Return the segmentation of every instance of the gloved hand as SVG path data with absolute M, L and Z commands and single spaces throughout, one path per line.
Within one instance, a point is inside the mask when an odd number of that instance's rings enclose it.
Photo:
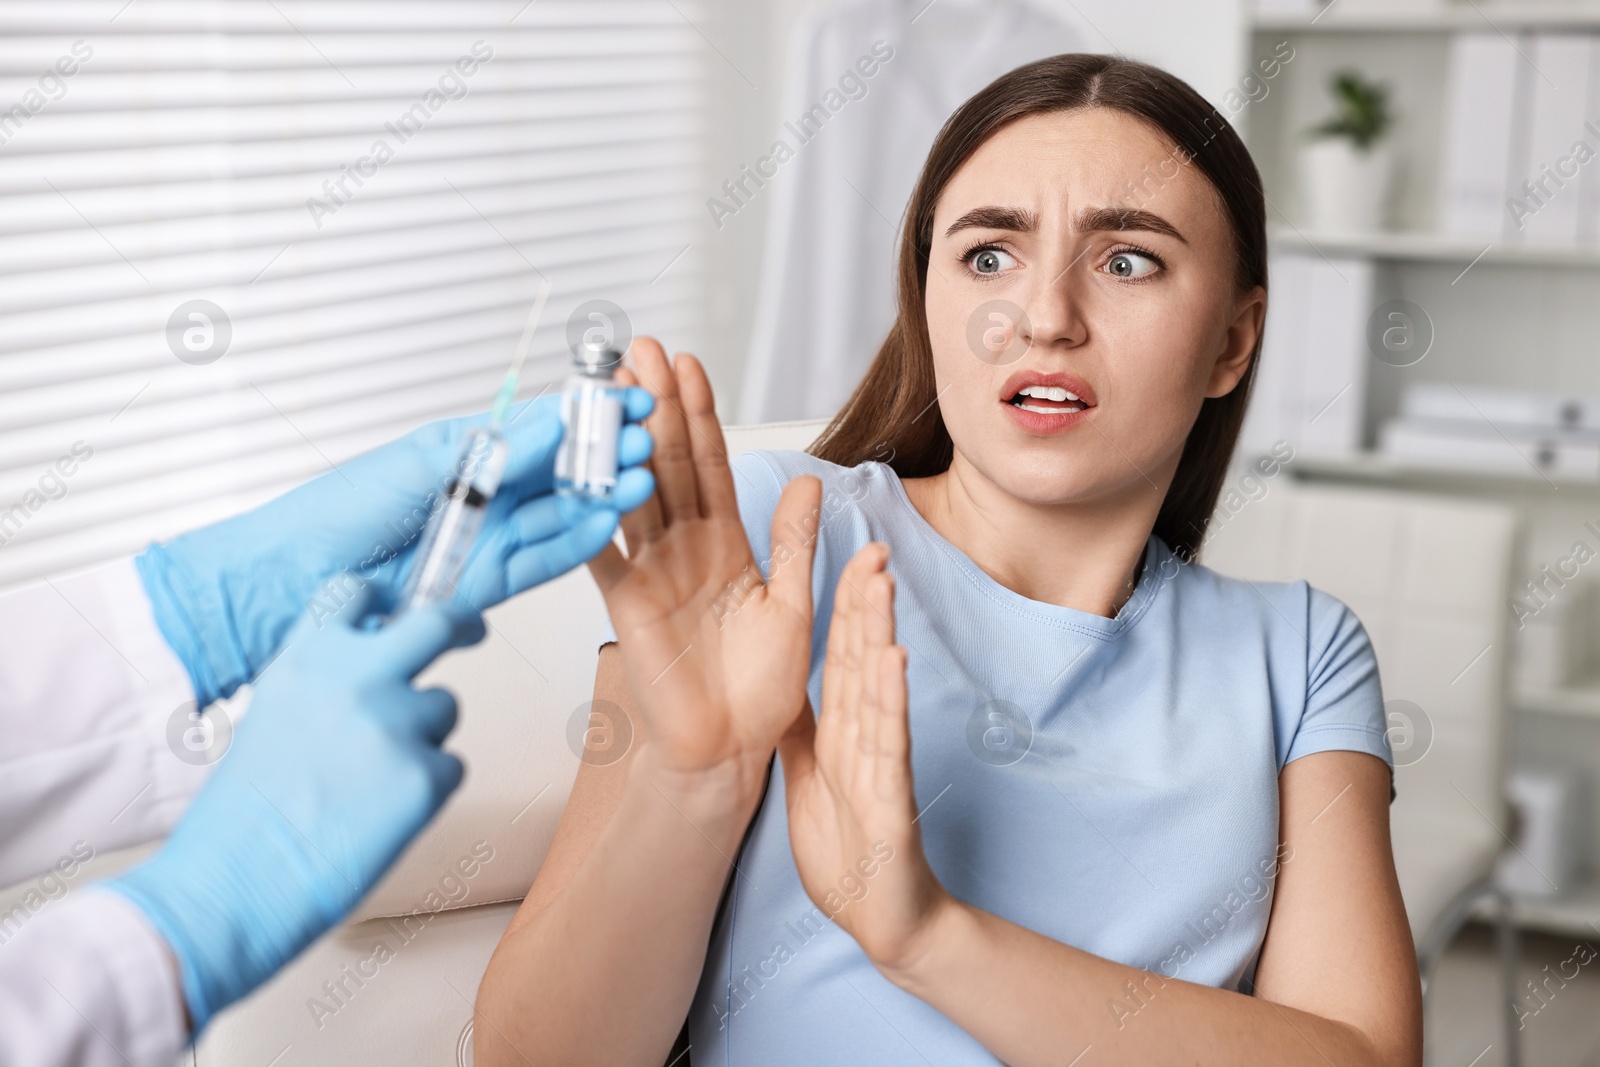
M 250 512 L 151 546 L 135 560 L 160 630 L 186 668 L 202 708 L 253 678 L 273 657 L 302 608 L 325 583 L 332 582 L 320 608 L 329 615 L 362 583 L 378 584 L 380 609 L 393 599 L 435 502 L 442 494 L 468 427 L 487 421 L 483 415 L 429 423 L 390 444 L 364 454 Z M 559 397 L 546 397 L 512 408 L 504 431 L 509 447 L 506 471 L 458 589 L 479 611 L 587 561 L 610 541 L 620 514 L 638 506 L 654 491 L 650 471 L 636 468 L 648 458 L 652 442 L 639 422 L 650 413 L 654 400 L 644 389 L 629 388 L 625 395 L 625 425 L 618 450 L 623 470 L 612 504 L 602 507 L 551 495 L 553 461 L 560 436 Z
M 457 721 L 455 699 L 444 689 L 413 690 L 411 679 L 448 648 L 475 643 L 485 634 L 481 615 L 460 600 L 408 612 L 379 629 L 359 625 L 374 603 L 374 591 L 365 587 L 328 620 L 305 613 L 278 661 L 264 674 L 230 748 L 157 854 L 106 884 L 140 907 L 175 955 L 195 1035 L 214 1014 L 263 982 L 354 907 L 462 780 L 461 762 L 438 747 Z

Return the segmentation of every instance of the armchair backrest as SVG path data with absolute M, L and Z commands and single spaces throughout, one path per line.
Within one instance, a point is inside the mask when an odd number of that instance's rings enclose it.
M 1376 649 L 1397 764 L 1393 822 L 1426 816 L 1439 804 L 1476 807 L 1481 818 L 1506 828 L 1499 783 L 1507 723 L 1506 664 L 1509 591 L 1517 521 L 1506 505 L 1381 489 L 1305 485 L 1280 476 L 1259 499 L 1244 502 L 1234 514 L 1219 508 L 1216 533 L 1201 552 L 1202 563 L 1231 576 L 1261 580 L 1302 579 L 1345 602 L 1362 621 Z

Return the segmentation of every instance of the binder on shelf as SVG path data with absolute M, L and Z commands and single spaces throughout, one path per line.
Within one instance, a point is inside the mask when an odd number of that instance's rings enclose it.
M 1528 56 L 1537 74 L 1531 81 L 1527 144 L 1520 166 L 1507 193 L 1508 238 L 1534 244 L 1573 246 L 1578 244 L 1580 185 L 1586 163 L 1600 147 L 1600 140 L 1586 128 L 1593 45 L 1588 35 L 1542 33 L 1533 36 Z
M 1441 177 L 1440 229 L 1452 236 L 1478 238 L 1491 241 L 1504 236 L 1510 225 L 1506 196 L 1514 170 L 1520 170 L 1525 152 L 1520 151 L 1519 105 L 1530 90 L 1527 66 L 1519 57 L 1516 42 L 1495 32 L 1456 34 L 1451 39 L 1445 105 Z
M 1600 245 L 1600 157 L 1583 165 L 1578 184 L 1578 238 L 1580 244 L 1589 246 Z M 1583 140 L 1600 155 L 1600 36 L 1590 36 L 1589 76 L 1586 109 L 1586 122 Z
M 1356 452 L 1361 443 L 1367 370 L 1366 327 L 1372 304 L 1373 266 L 1370 260 L 1349 258 L 1325 259 L 1321 256 L 1284 252 L 1270 256 L 1271 295 L 1251 404 L 1241 435 L 1240 456 L 1268 452 L 1279 441 L 1320 453 Z
M 1480 423 L 1487 417 L 1496 425 L 1561 430 L 1600 430 L 1600 398 L 1568 393 L 1428 382 L 1410 384 L 1402 394 L 1400 412 L 1403 417 L 1424 420 Z
M 1600 434 L 1582 431 L 1562 431 L 1480 420 L 1476 423 L 1403 417 L 1386 422 L 1379 435 L 1379 450 L 1392 461 L 1407 466 L 1535 479 L 1547 478 L 1574 481 L 1600 481 Z
M 1588 805 L 1581 772 L 1572 767 L 1520 768 L 1508 772 L 1503 786 L 1506 798 L 1516 815 L 1513 846 L 1496 857 L 1493 879 L 1502 890 L 1521 897 L 1555 897 L 1578 881 L 1586 846 L 1583 810 Z
M 1367 323 L 1373 308 L 1374 265 L 1369 259 L 1324 259 L 1319 256 L 1312 261 L 1306 329 L 1308 334 L 1297 416 L 1301 445 L 1310 450 L 1324 452 L 1354 452 L 1362 445 L 1367 368 L 1373 357 L 1367 347 Z

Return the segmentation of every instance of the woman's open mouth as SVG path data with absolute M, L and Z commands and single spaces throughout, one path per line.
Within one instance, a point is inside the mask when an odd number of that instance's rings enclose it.
M 1088 383 L 1072 374 L 1026 371 L 1012 375 L 1002 387 L 999 399 L 1007 405 L 1009 413 L 1020 429 L 1032 435 L 1047 435 L 1062 432 L 1080 423 L 1096 405 L 1096 397 Z
M 1087 406 L 1078 395 L 1062 387 L 1036 385 L 1026 387 L 1019 391 L 1010 399 L 1009 403 L 1024 410 L 1047 414 L 1072 413 L 1085 410 Z

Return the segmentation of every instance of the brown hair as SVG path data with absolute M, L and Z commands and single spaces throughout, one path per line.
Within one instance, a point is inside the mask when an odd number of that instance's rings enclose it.
M 1026 116 L 1091 107 L 1111 108 L 1144 120 L 1175 143 L 1178 163 L 1193 162 L 1214 187 L 1231 224 L 1240 292 L 1267 284 L 1265 206 L 1258 171 L 1241 139 L 1226 119 L 1183 81 L 1157 68 L 1121 58 L 1092 54 L 1063 54 L 1025 65 L 1000 77 L 967 101 L 949 118 L 935 140 L 909 203 L 898 258 L 898 317 L 862 382 L 809 451 L 831 462 L 851 467 L 891 449 L 889 464 L 901 478 L 924 477 L 945 471 L 952 461 L 953 445 L 938 409 L 931 347 L 924 308 L 935 205 L 952 176 L 988 138 L 1005 126 Z M 1260 348 L 1259 338 L 1242 379 L 1228 395 L 1204 399 L 1152 531 L 1183 559 L 1193 558 L 1203 541 L 1244 416 Z

